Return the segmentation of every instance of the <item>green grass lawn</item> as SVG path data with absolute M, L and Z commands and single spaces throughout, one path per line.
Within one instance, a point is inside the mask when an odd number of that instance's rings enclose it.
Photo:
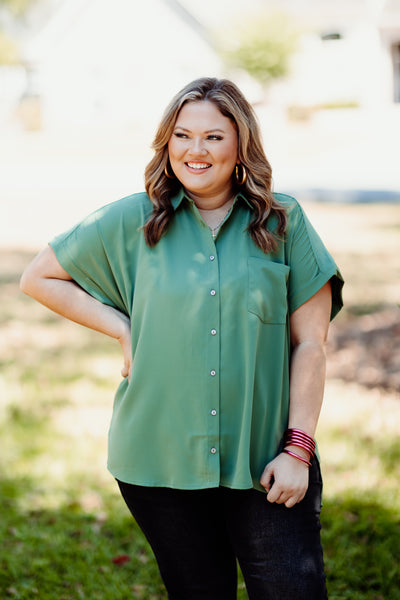
M 0 600 L 12 599 L 69 600 L 85 598 L 92 600 L 166 599 L 155 563 L 147 544 L 124 505 L 114 482 L 106 470 L 106 438 L 114 391 L 120 377 L 121 359 L 117 343 L 61 319 L 18 292 L 18 277 L 31 254 L 21 251 L 1 251 L 0 304 Z M 336 379 L 327 381 L 326 396 L 318 433 L 324 479 L 323 535 L 330 600 L 400 600 L 400 443 L 400 401 L 395 392 L 363 387 L 356 382 L 348 383 Z M 359 233 L 354 225 L 360 222 L 360 207 L 336 207 L 314 206 L 311 211 L 348 280 L 347 310 L 341 318 L 357 320 L 358 316 L 391 304 L 399 297 L 399 272 L 393 249 L 399 231 L 400 207 L 363 207 Z M 340 209 L 346 212 L 349 236 L 339 243 L 335 234 L 335 216 Z M 240 580 L 238 598 L 243 600 L 248 597 Z M 356 245 L 353 237 L 358 235 L 366 242 Z M 381 263 L 378 269 L 377 247 Z

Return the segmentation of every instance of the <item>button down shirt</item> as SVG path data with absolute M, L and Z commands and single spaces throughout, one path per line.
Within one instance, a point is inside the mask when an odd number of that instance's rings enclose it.
M 214 240 L 195 205 L 182 190 L 172 201 L 176 213 L 167 232 L 153 249 L 146 245 L 142 228 L 152 210 L 152 205 L 145 193 L 135 194 L 101 208 L 78 225 L 51 242 L 59 262 L 74 280 L 95 298 L 122 311 L 131 318 L 133 362 L 131 380 L 123 379 L 116 393 L 109 435 L 108 468 L 117 479 L 140 485 L 193 489 L 221 486 L 242 489 L 254 487 L 262 491 L 259 480 L 265 466 L 277 453 L 281 437 L 288 420 L 290 343 L 289 316 L 331 279 L 333 296 L 332 318 L 341 307 L 341 276 L 334 262 L 297 202 L 289 196 L 276 193 L 276 199 L 287 208 L 288 232 L 274 253 L 265 254 L 252 240 L 246 229 L 252 217 L 251 207 L 239 193 Z M 270 217 L 268 227 L 276 227 L 276 217 Z

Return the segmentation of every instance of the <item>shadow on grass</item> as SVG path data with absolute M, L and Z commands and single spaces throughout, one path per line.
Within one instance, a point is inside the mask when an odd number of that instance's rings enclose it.
M 400 553 L 400 515 L 397 509 L 391 510 L 383 506 L 378 499 L 357 497 L 357 492 L 347 492 L 344 498 L 331 498 L 325 501 L 322 519 L 323 527 L 322 535 L 330 600 L 400 600 L 400 566 L 398 560 Z
M 341 426 L 331 427 L 328 433 L 330 439 L 334 444 L 335 440 L 346 439 L 351 439 L 351 446 L 354 459 L 348 464 L 343 462 L 341 465 L 336 465 L 335 469 L 338 474 L 349 471 L 349 464 L 351 464 L 356 468 L 357 462 L 364 461 L 368 464 L 370 464 L 372 469 L 376 469 L 378 464 L 379 472 L 385 478 L 400 478 L 400 446 L 398 436 L 388 435 L 386 437 L 363 433 L 359 431 L 357 436 L 351 436 L 351 425 L 344 424 Z
M 96 600 L 157 599 L 166 598 L 156 565 L 145 540 L 133 520 L 124 509 L 121 498 L 105 493 L 104 498 L 104 510 L 86 512 L 73 495 L 55 509 L 37 509 L 38 484 L 32 478 L 22 478 L 4 478 L 0 480 L 0 498 L 2 519 L 0 526 L 1 537 L 0 558 L 0 597 L 27 600 L 37 597 L 41 600 L 69 600 L 83 598 Z M 28 509 L 30 495 L 36 497 L 35 509 Z
M 86 598 L 93 600 L 166 599 L 154 559 L 143 536 L 123 506 L 121 498 L 106 491 L 93 488 L 102 498 L 102 510 L 85 510 L 79 502 L 75 491 L 54 509 L 34 508 L 29 508 L 29 497 L 39 495 L 38 484 L 33 478 L 0 478 L 1 515 L 0 580 L 0 597 L 27 600 L 37 597 L 41 600 L 68 600 Z M 400 568 L 398 562 L 400 551 L 400 517 L 398 512 L 389 510 L 373 499 L 368 500 L 349 495 L 344 498 L 326 499 L 323 514 L 323 539 L 330 600 L 400 600 Z M 246 598 L 244 591 L 240 590 L 238 598 Z

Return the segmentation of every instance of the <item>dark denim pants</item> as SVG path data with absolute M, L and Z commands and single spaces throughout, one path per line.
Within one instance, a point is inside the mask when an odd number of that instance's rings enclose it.
M 182 490 L 139 486 L 118 482 L 127 505 L 152 547 L 170 600 L 235 600 L 237 591 L 237 559 L 241 568 L 250 600 L 325 600 L 327 596 L 320 538 L 320 514 L 322 483 L 318 461 L 314 460 L 310 473 L 310 484 L 305 498 L 293 508 L 267 502 L 265 493 L 254 490 L 235 490 L 223 487 L 200 490 Z

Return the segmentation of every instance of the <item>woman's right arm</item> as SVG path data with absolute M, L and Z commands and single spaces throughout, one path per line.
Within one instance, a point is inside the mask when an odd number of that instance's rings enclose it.
M 122 377 L 130 377 L 131 365 L 131 338 L 130 321 L 128 317 L 116 309 L 100 302 L 91 296 L 77 284 L 61 266 L 52 248 L 47 245 L 34 259 L 25 270 L 21 278 L 20 287 L 22 291 L 50 309 L 68 319 L 118 340 L 122 348 L 124 357 L 124 366 L 121 371 Z

